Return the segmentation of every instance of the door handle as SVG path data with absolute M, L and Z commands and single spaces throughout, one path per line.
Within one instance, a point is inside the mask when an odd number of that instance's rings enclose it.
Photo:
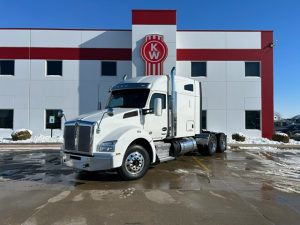
M 163 131 L 167 131 L 167 127 L 163 127 L 162 130 Z

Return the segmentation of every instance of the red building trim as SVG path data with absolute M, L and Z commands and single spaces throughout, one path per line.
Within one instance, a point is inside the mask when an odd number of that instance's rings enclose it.
M 30 53 L 29 47 L 0 47 L 0 59 L 29 59 Z
M 193 30 L 189 29 L 191 30 L 177 30 L 177 32 L 263 32 L 265 31 L 272 32 L 272 30 L 196 30 L 198 29 Z
M 102 28 L 104 29 L 98 28 L 15 28 L 7 27 L 9 28 L 1 27 L 0 30 L 23 30 L 27 31 L 36 30 L 43 30 L 50 31 L 54 30 L 73 31 L 133 31 L 130 29 L 108 29 Z
M 45 59 L 68 60 L 126 60 L 130 61 L 131 57 L 132 49 L 112 48 L 49 48 L 31 47 L 33 48 L 25 47 L 0 47 L 0 59 Z
M 176 25 L 176 10 L 132 10 L 132 24 L 135 25 Z

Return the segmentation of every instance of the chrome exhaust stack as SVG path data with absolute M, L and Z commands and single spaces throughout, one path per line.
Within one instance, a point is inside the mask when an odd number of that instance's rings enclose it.
M 177 124 L 177 115 L 176 98 L 176 93 L 175 76 L 175 67 L 173 67 L 171 71 L 170 77 L 171 79 L 171 93 L 170 106 L 171 114 L 170 112 L 171 124 L 170 129 L 169 136 L 173 138 L 176 136 Z

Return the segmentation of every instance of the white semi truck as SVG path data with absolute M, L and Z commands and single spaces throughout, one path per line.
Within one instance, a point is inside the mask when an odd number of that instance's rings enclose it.
M 225 152 L 227 145 L 225 133 L 219 133 L 202 130 L 201 124 L 202 100 L 201 83 L 195 80 L 174 75 L 175 68 L 173 68 L 170 75 L 137 77 L 132 79 L 125 80 L 112 87 L 110 97 L 106 109 L 80 116 L 76 119 L 65 122 L 64 133 L 64 145 L 61 152 L 63 165 L 87 171 L 96 171 L 116 169 L 124 180 L 138 179 L 144 176 L 151 164 L 172 160 L 185 153 L 197 150 L 203 154 L 212 155 L 216 152 Z

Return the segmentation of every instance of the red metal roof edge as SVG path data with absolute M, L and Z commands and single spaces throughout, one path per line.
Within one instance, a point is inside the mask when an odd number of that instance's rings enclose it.
M 83 31 L 132 31 L 132 29 L 104 29 L 80 28 L 5 28 L 1 27 L 0 30 L 58 30 Z M 177 30 L 177 32 L 275 32 L 272 30 Z
M 177 32 L 275 32 L 272 30 L 177 30 Z
M 94 28 L 96 29 L 92 28 L 2 28 L 4 27 L 0 28 L 0 30 L 62 30 L 79 31 L 133 31 L 130 29 L 102 29 L 98 28 L 100 29 Z

